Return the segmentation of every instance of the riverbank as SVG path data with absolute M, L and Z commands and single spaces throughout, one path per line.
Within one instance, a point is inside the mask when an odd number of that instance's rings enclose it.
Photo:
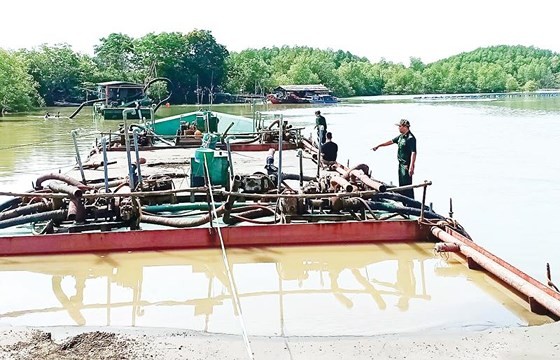
M 389 335 L 366 337 L 251 337 L 250 342 L 255 359 L 366 359 L 522 359 L 548 359 L 560 357 L 560 322 L 541 326 L 502 328 L 476 332 L 463 331 L 446 334 L 430 334 L 422 333 Z M 181 330 L 146 328 L 132 328 L 118 329 L 101 327 L 12 328 L 4 327 L 0 329 L 0 359 L 93 359 L 249 359 L 242 336 L 220 335 Z

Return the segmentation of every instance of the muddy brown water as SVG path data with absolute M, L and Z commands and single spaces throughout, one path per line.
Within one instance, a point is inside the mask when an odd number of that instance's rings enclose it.
M 468 270 L 460 261 L 453 259 L 446 260 L 433 253 L 433 243 L 408 244 L 265 248 L 261 249 L 228 249 L 228 255 L 248 332 L 252 335 L 314 336 L 365 335 L 425 331 L 453 331 L 466 327 L 480 329 L 491 327 L 547 323 L 549 318 L 528 313 L 517 298 L 483 274 Z M 14 325 L 54 326 L 73 325 L 126 327 L 130 326 L 180 328 L 220 333 L 240 334 L 240 326 L 233 307 L 230 287 L 220 250 L 197 250 L 159 252 L 0 258 L 0 285 L 4 289 L 0 306 L 0 323 Z
M 397 135 L 393 124 L 401 118 L 409 118 L 419 146 L 415 181 L 431 180 L 434 184 L 428 189 L 427 199 L 440 214 L 447 215 L 452 197 L 454 215 L 477 242 L 540 281 L 546 281 L 545 264 L 551 263 L 553 280 L 557 283 L 560 270 L 560 231 L 556 225 L 560 199 L 560 162 L 551 160 L 560 140 L 560 99 L 523 99 L 482 103 L 416 103 L 397 98 L 391 101 L 372 101 L 368 99 L 321 109 L 339 147 L 339 162 L 352 164 L 367 163 L 377 179 L 397 183 L 396 149 L 390 146 L 372 153 L 371 147 Z M 440 331 L 540 324 L 551 320 L 526 311 L 521 300 L 479 272 L 470 271 L 457 260 L 446 261 L 434 255 L 430 244 L 394 245 L 228 250 L 249 334 L 278 335 L 364 335 L 401 332 Z M 77 325 L 177 327 L 214 332 L 240 333 L 240 326 L 233 309 L 229 287 L 219 251 L 206 251 L 11 258 L 0 259 L 0 324 L 21 325 Z M 67 168 L 75 159 L 70 130 L 82 128 L 79 144 L 83 154 L 90 146 L 93 134 L 102 129 L 115 129 L 117 122 L 93 123 L 87 114 L 74 120 L 43 121 L 41 113 L 9 117 L 0 121 L 0 189 L 26 191 L 38 175 Z M 312 133 L 315 106 L 301 107 L 269 107 L 269 111 L 280 111 L 295 126 L 304 126 Z M 249 115 L 250 107 L 215 108 L 220 111 Z M 194 110 L 181 107 L 177 112 Z

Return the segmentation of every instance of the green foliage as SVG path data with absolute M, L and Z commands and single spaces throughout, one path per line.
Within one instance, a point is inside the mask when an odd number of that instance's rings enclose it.
M 169 90 L 167 87 L 167 83 L 166 83 L 162 81 L 156 81 L 151 84 L 147 90 L 147 95 L 156 102 L 160 101 L 169 95 Z
M 95 82 L 112 81 L 116 80 L 137 82 L 142 80 L 142 75 L 146 76 L 135 62 L 135 53 L 134 39 L 127 35 L 116 33 L 111 33 L 108 37 L 99 39 L 101 44 L 94 46 L 94 56 L 93 60 L 96 66 Z
M 217 43 L 209 31 L 201 30 L 195 30 L 186 35 L 178 32 L 157 34 L 151 33 L 135 41 L 134 45 L 136 57 L 136 64 L 145 69 L 152 68 L 155 76 L 161 76 L 169 78 L 174 85 L 172 103 L 194 102 L 198 90 L 203 91 L 207 94 L 222 86 L 226 75 L 226 60 L 228 53 L 225 47 Z
M 254 88 L 254 93 L 264 93 L 264 89 L 268 89 L 272 88 L 271 70 L 271 66 L 266 62 L 264 57 L 256 50 L 249 49 L 243 52 L 230 54 L 227 60 L 227 65 L 228 73 L 226 83 L 226 89 L 231 92 L 238 93 L 252 92 Z
M 55 101 L 68 101 L 82 98 L 82 93 L 80 86 L 85 80 L 91 76 L 92 65 L 88 57 L 74 52 L 69 45 L 65 44 L 51 46 L 43 45 L 38 48 L 28 51 L 24 50 L 19 53 L 24 58 L 27 64 L 30 73 L 39 85 L 38 91 L 48 106 L 53 105 Z
M 17 55 L 0 49 L 0 117 L 7 111 L 13 112 L 30 110 L 33 106 L 42 105 L 42 101 L 36 89 L 37 84 L 29 73 L 24 59 Z
M 468 92 L 491 92 L 512 91 L 521 84 L 528 84 L 532 88 L 552 88 L 560 86 L 557 75 L 560 71 L 560 56 L 553 52 L 532 47 L 518 46 L 493 46 L 495 47 L 480 48 L 467 53 L 462 53 L 434 63 L 427 66 L 423 73 L 427 86 L 435 92 L 463 93 Z M 442 79 L 447 78 L 447 82 Z M 528 88 L 524 85 L 523 89 Z
M 522 90 L 525 91 L 534 91 L 538 89 L 538 85 L 536 81 L 530 80 L 523 85 Z
M 79 101 L 85 99 L 84 84 L 115 80 L 145 82 L 156 77 L 168 77 L 173 83 L 172 103 L 208 102 L 210 92 L 220 92 L 268 94 L 279 85 L 296 84 L 324 84 L 340 97 L 391 94 L 462 93 L 516 91 L 533 91 L 540 88 L 560 88 L 560 54 L 532 47 L 516 46 L 494 46 L 463 53 L 426 65 L 418 58 L 411 57 L 409 66 L 389 62 L 383 59 L 376 63 L 341 50 L 322 50 L 309 47 L 277 47 L 245 50 L 230 54 L 207 30 L 194 30 L 187 34 L 177 32 L 151 33 L 137 39 L 124 34 L 114 33 L 100 39 L 100 43 L 94 47 L 94 57 L 76 53 L 66 44 L 51 46 L 44 45 L 36 49 L 10 53 L 0 49 L 0 106 L 11 111 L 24 110 L 44 102 L 50 106 L 56 101 Z M 161 99 L 170 91 L 160 82 L 150 89 L 152 97 Z
M 323 84 L 331 89 L 338 96 L 394 94 L 449 93 L 468 93 L 514 91 L 524 84 L 523 88 L 532 87 L 536 84 L 536 88 L 554 88 L 560 86 L 560 56 L 550 51 L 520 46 L 495 46 L 464 53 L 426 65 L 418 58 L 411 57 L 409 67 L 399 64 L 395 64 L 382 60 L 376 64 L 342 51 L 322 50 L 305 47 L 264 48 L 259 50 L 251 49 L 232 54 L 228 59 L 228 76 L 226 86 L 232 92 L 246 91 L 264 87 L 268 93 L 278 85 L 295 84 Z
M 506 80 L 506 91 L 511 92 L 520 90 L 519 89 L 519 85 L 516 79 L 510 74 L 508 74 Z
M 354 81 L 361 82 L 365 80 L 350 79 L 345 77 L 345 73 L 356 75 L 361 70 L 369 70 L 364 67 L 353 69 L 348 68 L 348 62 L 359 62 L 366 63 L 367 60 L 343 51 L 321 50 L 308 47 L 285 47 L 279 48 L 248 49 L 237 53 L 231 53 L 228 59 L 228 73 L 226 89 L 231 92 L 240 92 L 256 90 L 267 93 L 272 91 L 276 86 L 288 84 L 323 84 L 331 89 L 339 96 L 351 96 L 357 93 L 350 84 Z M 379 87 L 378 81 L 371 86 L 361 85 L 361 89 Z M 363 78 L 370 79 L 371 75 L 364 72 Z

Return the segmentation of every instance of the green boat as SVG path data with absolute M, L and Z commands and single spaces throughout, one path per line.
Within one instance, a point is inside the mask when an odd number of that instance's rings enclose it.
M 113 81 L 97 83 L 96 88 L 93 92 L 97 95 L 97 99 L 88 100 L 82 103 L 70 117 L 73 118 L 81 111 L 84 106 L 92 105 L 94 118 L 108 120 L 123 120 L 126 109 L 127 119 L 146 120 L 153 120 L 154 114 L 160 106 L 170 98 L 171 94 L 171 81 L 166 78 L 156 78 L 144 84 L 122 81 Z M 148 90 L 151 85 L 161 81 L 167 82 L 169 93 L 165 98 L 156 103 L 148 96 Z
M 155 134 L 166 137 L 171 136 L 175 136 L 181 128 L 185 128 L 192 124 L 199 130 L 204 133 L 224 133 L 235 134 L 253 132 L 255 127 L 254 120 L 250 118 L 207 110 L 201 110 L 197 111 L 184 113 L 155 120 L 146 122 Z

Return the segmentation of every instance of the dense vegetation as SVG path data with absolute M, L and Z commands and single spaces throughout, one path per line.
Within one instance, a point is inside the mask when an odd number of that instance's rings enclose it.
M 209 31 L 196 30 L 187 34 L 177 33 L 152 33 L 137 39 L 121 34 L 110 34 L 94 47 L 94 55 L 90 56 L 74 52 L 69 45 L 42 46 L 34 49 L 11 52 L 0 49 L 0 111 L 22 111 L 41 105 L 52 105 L 57 101 L 77 102 L 91 96 L 85 89 L 98 82 L 116 80 L 143 82 L 155 77 L 167 77 L 174 83 L 171 103 L 193 103 L 197 101 L 208 101 L 208 93 L 222 92 L 267 94 L 281 84 L 324 84 L 340 97 L 392 94 L 463 93 L 517 91 L 529 91 L 541 88 L 560 88 L 560 55 L 551 51 L 521 46 L 497 46 L 479 49 L 447 58 L 430 64 L 424 64 L 419 58 L 411 58 L 409 66 L 383 61 L 374 63 L 344 51 L 323 50 L 306 47 L 292 47 L 249 49 L 236 53 L 229 53 L 225 47 L 217 42 Z

